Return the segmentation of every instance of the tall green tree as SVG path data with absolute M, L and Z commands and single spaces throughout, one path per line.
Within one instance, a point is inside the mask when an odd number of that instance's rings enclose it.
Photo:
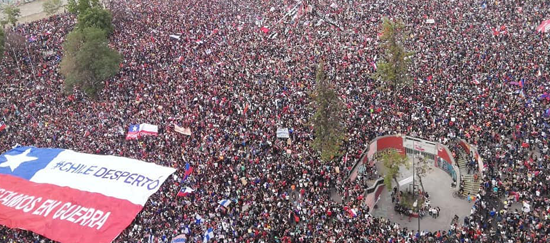
M 2 11 L 4 15 L 4 17 L 0 22 L 2 25 L 2 27 L 6 27 L 4 26 L 9 23 L 10 24 L 14 26 L 15 26 L 20 16 L 20 9 L 18 8 L 14 5 L 10 4 L 11 5 L 7 5 L 3 6 Z
M 119 64 L 122 59 L 120 54 L 108 46 L 108 41 L 104 31 L 98 28 L 90 28 L 80 29 L 70 32 L 64 44 L 64 56 L 60 66 L 60 71 L 65 77 L 64 87 L 67 92 L 72 92 L 75 88 L 79 88 L 84 91 L 87 95 L 93 98 L 97 98 L 97 94 L 104 86 L 104 81 L 116 74 L 119 70 Z
M 390 88 L 395 91 L 411 83 L 410 82 L 408 71 L 411 53 L 406 51 L 403 46 L 404 37 L 404 24 L 399 20 L 392 20 L 384 17 L 382 27 L 382 34 L 380 37 L 380 46 L 384 53 L 381 60 L 377 63 L 377 69 L 373 76 L 374 78 L 379 79 L 385 82 L 385 86 Z
M 99 1 L 100 0 L 68 0 L 67 8 L 68 12 L 79 15 L 80 14 L 91 8 L 102 8 L 102 6 Z
M 426 177 L 432 170 L 432 168 L 429 163 L 424 157 L 420 156 L 419 156 L 414 160 L 416 175 L 418 178 L 420 185 L 422 189 L 422 192 L 425 192 L 425 190 L 422 179 Z
M 0 62 L 1 64 L 4 54 L 4 52 L 5 48 L 4 50 L 5 40 L 5 33 L 3 28 L 0 28 Z
M 76 0 L 68 0 L 67 3 L 67 11 L 70 13 L 74 14 L 78 14 L 78 4 Z
M 326 80 L 323 61 L 318 66 L 316 77 L 316 88 L 313 94 L 316 111 L 313 117 L 312 122 L 314 129 L 314 134 L 315 138 L 313 142 L 313 148 L 318 151 L 321 157 L 321 160 L 326 162 L 332 160 L 338 153 L 344 138 L 343 114 L 344 106 L 342 102 L 339 99 L 334 87 L 333 83 Z
M 56 14 L 63 5 L 62 1 L 60 0 L 50 0 L 43 2 L 43 6 L 42 4 L 43 10 L 46 14 L 51 15 Z
M 78 19 L 77 27 L 80 29 L 84 29 L 89 27 L 93 27 L 98 28 L 104 30 L 107 35 L 111 34 L 113 30 L 112 19 L 111 11 L 100 8 L 90 8 L 79 14 Z
M 383 163 L 384 169 L 385 167 L 384 183 L 387 189 L 390 190 L 392 189 L 392 179 L 397 186 L 399 186 L 397 179 L 400 174 L 400 167 L 405 166 L 408 170 L 409 165 L 407 156 L 400 154 L 396 149 L 391 149 L 391 150 L 383 152 L 381 159 Z

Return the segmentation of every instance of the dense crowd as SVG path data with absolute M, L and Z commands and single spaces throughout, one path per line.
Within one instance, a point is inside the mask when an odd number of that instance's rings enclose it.
M 549 127 L 550 102 L 543 94 L 550 92 L 549 36 L 535 31 L 537 24 L 550 17 L 550 1 L 466 0 L 325 1 L 321 0 L 289 1 L 214 0 L 210 1 L 168 0 L 128 0 L 111 2 L 115 29 L 109 43 L 124 57 L 119 75 L 107 81 L 98 100 L 91 100 L 78 91 L 71 95 L 62 93 L 63 77 L 58 73 L 64 38 L 74 25 L 75 17 L 67 13 L 19 26 L 12 30 L 25 37 L 27 50 L 10 53 L 9 47 L 0 65 L 0 95 L 1 121 L 9 126 L 0 136 L 0 151 L 7 151 L 16 144 L 73 149 L 82 152 L 130 157 L 179 169 L 149 201 L 143 210 L 115 242 L 147 242 L 154 235 L 155 241 L 164 242 L 185 232 L 189 242 L 201 242 L 206 228 L 213 227 L 216 242 L 548 242 L 550 233 L 550 206 L 548 186 L 550 182 Z M 361 203 L 365 180 L 345 181 L 370 139 L 387 134 L 407 134 L 447 144 L 456 136 L 476 145 L 485 163 L 480 180 L 480 190 L 470 216 L 454 222 L 447 231 L 417 232 L 380 218 L 373 218 Z M 313 136 L 310 120 L 314 110 L 310 95 L 315 86 L 315 72 L 319 61 L 324 61 L 327 77 L 333 82 L 344 105 L 346 136 L 341 159 L 323 164 L 310 146 Z M 383 16 L 404 20 L 407 31 L 406 48 L 414 53 L 410 69 L 411 85 L 395 92 L 379 89 L 381 81 L 370 78 L 383 52 L 377 44 Z M 129 124 L 147 123 L 160 125 L 159 135 L 126 141 L 125 134 Z M 27 231 L 0 227 L 0 242 L 38 242 L 45 239 Z M 228 197 L 234 202 L 224 211 L 219 210 L 215 202 Z M 176 197 L 182 185 L 197 190 L 189 197 Z M 174 124 L 191 128 L 192 136 L 186 136 L 173 131 Z M 276 128 L 290 128 L 290 139 L 276 138 Z M 196 169 L 182 182 L 186 162 Z M 493 201 L 505 201 L 504 209 L 493 208 Z M 344 196 L 342 203 L 332 199 L 336 191 Z M 522 210 L 509 209 L 511 203 L 522 203 Z M 357 217 L 350 216 L 349 209 L 357 210 Z M 204 223 L 196 224 L 196 217 L 201 217 Z

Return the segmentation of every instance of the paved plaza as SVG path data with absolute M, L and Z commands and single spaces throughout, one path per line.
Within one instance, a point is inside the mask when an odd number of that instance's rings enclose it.
M 436 218 L 426 215 L 420 222 L 420 229 L 432 231 L 443 230 L 449 230 L 451 221 L 456 213 L 460 218 L 461 223 L 465 216 L 469 215 L 473 202 L 469 204 L 466 199 L 453 198 L 452 193 L 455 188 L 451 188 L 452 178 L 444 171 L 432 165 L 432 169 L 429 173 L 423 180 L 425 189 L 430 196 L 430 200 L 432 207 L 441 207 L 440 217 Z M 398 223 L 403 227 L 414 230 L 418 229 L 418 218 L 412 218 L 409 222 L 409 218 L 405 216 L 401 217 L 394 209 L 394 205 L 391 201 L 390 193 L 385 188 L 377 204 L 378 208 L 374 210 L 373 215 L 377 217 L 382 217 L 387 218 L 394 222 Z M 379 171 L 383 171 L 381 162 L 377 162 L 377 167 Z M 404 175 L 411 173 L 403 170 Z M 403 187 L 401 190 L 404 191 Z

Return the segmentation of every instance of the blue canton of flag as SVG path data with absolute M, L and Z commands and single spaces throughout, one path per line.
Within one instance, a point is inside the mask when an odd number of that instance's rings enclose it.
M 129 132 L 139 132 L 139 127 L 140 125 L 138 124 L 134 124 L 136 125 L 130 125 L 129 130 Z
M 59 153 L 63 151 L 62 149 L 37 149 L 33 147 L 20 146 L 8 151 L 0 156 L 0 174 L 4 174 L 16 176 L 24 179 L 29 180 L 40 170 L 45 168 Z
M 140 130 L 140 125 L 138 124 L 133 124 L 129 126 L 128 133 L 126 137 L 127 140 L 131 139 L 135 139 L 139 138 Z

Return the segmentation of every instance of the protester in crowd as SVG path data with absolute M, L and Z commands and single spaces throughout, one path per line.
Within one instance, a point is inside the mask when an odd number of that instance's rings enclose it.
M 186 234 L 189 242 L 202 242 L 205 227 L 214 227 L 215 242 L 424 242 L 432 241 L 463 242 L 546 242 L 550 233 L 549 156 L 545 151 L 549 144 L 549 100 L 542 95 L 549 93 L 549 37 L 534 30 L 540 22 L 550 17 L 550 1 L 475 0 L 425 1 L 321 1 L 191 1 L 183 0 L 161 1 L 128 0 L 111 4 L 115 28 L 110 44 L 124 56 L 119 75 L 107 81 L 98 101 L 91 101 L 78 91 L 71 95 L 62 93 L 63 79 L 58 72 L 65 36 L 74 26 L 75 16 L 65 14 L 18 26 L 12 30 L 25 38 L 28 51 L 13 53 L 9 46 L 0 67 L 0 92 L 1 121 L 9 126 L 0 137 L 0 150 L 6 151 L 16 144 L 74 149 L 81 152 L 125 156 L 179 169 L 149 201 L 133 222 L 114 242 L 167 242 L 179 234 Z M 402 227 L 385 219 L 372 217 L 363 206 L 363 193 L 370 176 L 362 175 L 353 181 L 345 179 L 369 142 L 378 135 L 407 134 L 446 144 L 460 137 L 477 146 L 484 163 L 479 179 L 482 197 L 474 202 L 473 214 L 453 222 L 449 231 L 419 232 Z M 315 70 L 322 59 L 325 63 L 327 78 L 333 82 L 344 105 L 346 141 L 342 149 L 343 158 L 322 164 L 310 145 L 313 136 L 310 118 L 314 112 L 309 95 L 315 85 Z M 404 46 L 414 53 L 410 69 L 411 85 L 395 92 L 379 89 L 382 83 L 371 78 L 383 53 L 377 40 L 383 16 L 404 20 L 408 35 Z M 159 136 L 126 141 L 124 137 L 129 124 L 146 123 L 160 125 Z M 0 227 L 1 242 L 50 242 L 44 238 L 27 231 Z M 530 210 L 501 209 L 492 217 L 489 209 L 500 207 L 503 195 L 510 202 L 521 203 L 529 199 Z M 182 185 L 196 190 L 189 197 L 176 197 Z M 277 139 L 276 132 L 281 127 L 290 128 L 289 139 Z M 191 128 L 192 134 L 188 136 L 174 132 L 174 125 Z M 232 204 L 222 209 L 215 204 L 222 199 L 232 199 Z M 183 181 L 186 162 L 196 169 Z M 342 203 L 334 200 L 335 190 L 343 197 Z M 367 165 L 368 174 L 377 175 L 376 169 Z M 479 171 L 475 162 L 470 171 Z

